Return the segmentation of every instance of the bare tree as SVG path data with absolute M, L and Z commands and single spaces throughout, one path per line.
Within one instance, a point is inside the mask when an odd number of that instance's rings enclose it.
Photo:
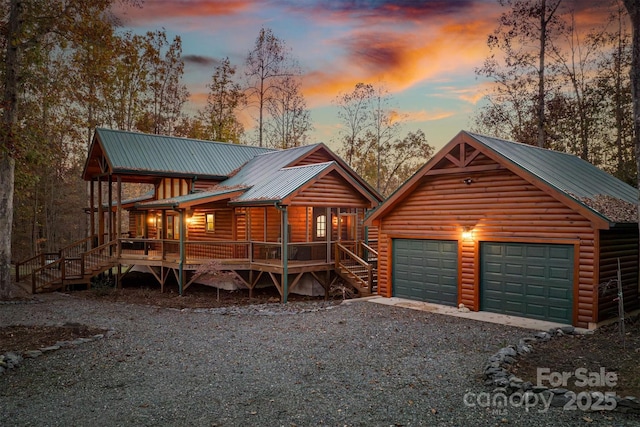
M 266 132 L 267 142 L 271 147 L 283 149 L 300 146 L 305 143 L 307 135 L 312 129 L 309 110 L 307 109 L 306 102 L 301 92 L 301 81 L 299 77 L 295 76 L 286 76 L 281 78 L 273 96 L 267 102 L 267 110 L 269 114 L 269 119 L 266 124 Z
M 262 28 L 255 42 L 254 48 L 248 54 L 245 63 L 246 67 L 245 73 L 248 80 L 247 91 L 248 101 L 258 106 L 258 146 L 263 146 L 265 114 L 267 102 L 275 96 L 275 92 L 282 77 L 293 74 L 288 63 L 289 53 L 284 41 L 275 36 L 270 28 Z
M 342 147 L 338 150 L 348 164 L 383 195 L 388 195 L 407 179 L 434 153 L 422 131 L 409 132 L 401 138 L 402 126 L 405 117 L 396 110 L 391 108 L 391 97 L 381 86 L 377 87 L 370 84 L 358 83 L 352 92 L 340 94 L 334 102 L 338 108 L 338 116 L 344 126 L 341 136 Z
M 533 101 L 533 105 L 520 106 L 517 119 L 519 127 L 530 126 L 531 122 L 535 122 L 535 144 L 544 148 L 546 139 L 545 105 L 546 95 L 554 91 L 549 89 L 547 70 L 547 51 L 556 36 L 564 31 L 565 23 L 559 16 L 558 9 L 562 0 L 499 0 L 499 5 L 510 8 L 500 16 L 498 28 L 489 36 L 488 43 L 492 53 L 483 66 L 476 70 L 477 74 L 492 78 L 496 82 L 505 86 L 506 93 L 519 102 L 528 98 Z M 495 55 L 495 50 L 504 54 L 504 64 L 500 64 Z M 528 96 L 522 97 L 523 91 L 529 92 Z M 524 117 L 532 114 L 533 120 Z
M 360 82 L 356 84 L 355 88 L 352 92 L 342 93 L 335 98 L 334 103 L 338 108 L 338 117 L 344 126 L 340 132 L 342 146 L 340 153 L 347 163 L 352 167 L 357 159 L 362 157 L 364 136 L 367 131 L 371 129 L 372 123 L 372 105 L 375 94 L 375 90 L 373 85 Z
M 146 126 L 152 133 L 159 134 L 172 135 L 176 124 L 180 116 L 183 106 L 189 95 L 186 87 L 181 80 L 184 73 L 184 62 L 182 58 L 182 47 L 181 38 L 177 35 L 170 44 L 166 37 L 166 31 L 148 32 L 145 38 L 146 42 L 146 52 L 149 57 L 148 90 L 146 111 L 143 118 L 149 118 L 150 123 Z M 147 130 L 138 125 L 137 128 L 141 130 Z

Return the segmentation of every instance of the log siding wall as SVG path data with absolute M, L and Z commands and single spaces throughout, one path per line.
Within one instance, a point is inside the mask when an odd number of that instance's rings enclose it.
M 366 208 L 370 207 L 371 203 L 355 190 L 336 172 L 331 172 L 305 190 L 301 191 L 291 202 L 291 206 L 307 206 L 330 207 L 338 206 L 341 207 L 359 207 Z
M 605 290 L 601 288 L 598 292 L 598 322 L 618 315 L 617 304 L 614 300 L 617 296 L 617 281 L 618 259 L 620 259 L 621 274 L 622 278 L 624 307 L 627 312 L 639 308 L 638 269 L 639 252 L 638 247 L 638 228 L 636 224 L 623 224 L 608 230 L 602 230 L 600 234 L 600 249 L 599 278 L 598 282 L 601 286 L 611 280 L 615 280 L 611 287 Z
M 586 327 L 589 322 L 595 321 L 594 314 L 596 310 L 594 297 L 594 245 L 595 233 L 590 221 L 514 173 L 504 169 L 491 172 L 471 174 L 447 174 L 426 176 L 411 194 L 381 219 L 379 234 L 380 265 L 379 274 L 379 294 L 387 296 L 392 296 L 391 238 L 447 239 L 460 241 L 459 258 L 459 302 L 475 310 L 479 310 L 479 250 L 481 241 L 501 241 L 574 244 L 577 262 L 574 268 L 574 282 L 578 282 L 574 294 L 574 324 Z M 462 242 L 461 235 L 463 227 L 472 227 L 474 234 L 473 242 Z M 469 186 L 463 180 L 470 177 L 474 180 Z

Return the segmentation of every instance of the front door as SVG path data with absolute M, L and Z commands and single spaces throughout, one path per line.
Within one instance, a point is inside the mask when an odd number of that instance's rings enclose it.
M 339 241 L 348 242 L 352 242 L 356 241 L 357 237 L 357 227 L 356 229 L 357 222 L 356 213 L 350 213 L 346 214 L 344 213 L 340 213 L 338 218 L 339 230 L 338 237 Z
M 172 214 L 168 213 L 166 217 L 166 239 L 173 240 L 178 240 L 180 237 L 180 227 L 179 216 L 176 214 Z

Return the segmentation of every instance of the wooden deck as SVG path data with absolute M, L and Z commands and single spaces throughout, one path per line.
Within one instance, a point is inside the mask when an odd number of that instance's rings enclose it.
M 264 242 L 213 241 L 209 242 L 180 242 L 172 240 L 130 239 L 120 238 L 88 250 L 67 256 L 62 252 L 50 260 L 44 256 L 35 257 L 17 267 L 17 279 L 23 277 L 30 280 L 33 293 L 66 288 L 78 284 L 90 284 L 92 277 L 107 271 L 117 270 L 117 277 L 121 278 L 130 272 L 133 266 L 146 266 L 159 283 L 162 290 L 168 278 L 173 275 L 180 285 L 181 292 L 197 281 L 201 273 L 197 271 L 201 266 L 213 262 L 214 269 L 229 273 L 243 283 L 251 292 L 261 278 L 268 277 L 278 289 L 285 302 L 287 293 L 298 284 L 304 274 L 311 274 L 327 291 L 338 275 L 354 285 L 362 295 L 372 291 L 371 268 L 360 258 L 359 263 L 369 267 L 368 284 L 356 279 L 357 273 L 353 262 L 346 262 L 345 253 L 351 254 L 351 261 L 358 256 L 335 242 L 290 243 L 287 247 L 288 259 L 285 265 L 280 255 L 284 249 L 282 243 Z M 368 252 L 376 252 L 361 242 L 358 246 L 353 241 L 353 247 L 365 248 Z M 333 258 L 336 254 L 341 258 L 337 261 Z

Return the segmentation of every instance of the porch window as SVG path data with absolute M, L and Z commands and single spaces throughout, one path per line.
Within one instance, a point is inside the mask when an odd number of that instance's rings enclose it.
M 326 236 L 326 215 L 322 214 L 324 215 L 319 215 L 316 219 L 316 237 L 319 238 L 325 238 Z
M 206 219 L 206 228 L 206 232 L 211 233 L 215 233 L 215 213 L 207 213 L 205 217 Z

